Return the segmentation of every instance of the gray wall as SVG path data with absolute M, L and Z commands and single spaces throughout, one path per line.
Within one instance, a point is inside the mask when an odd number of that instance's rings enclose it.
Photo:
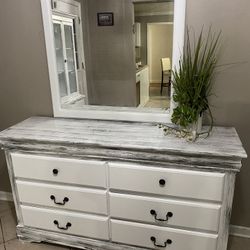
M 0 131 L 33 115 L 39 115 L 52 116 L 52 108 L 45 50 L 44 35 L 43 31 L 40 4 L 39 0 L 14 0 L 10 1 L 1 1 L 0 16 L 0 106 Z M 0 157 L 0 190 L 10 190 L 9 182 L 3 153 L 1 150 Z
M 39 0 L 13 0 L 11 1 L 1 1 L 0 16 L 0 32 L 1 36 L 0 43 L 0 126 L 1 130 L 32 115 L 52 115 L 49 84 L 41 17 Z M 211 100 L 214 107 L 213 111 L 217 125 L 235 126 L 247 151 L 250 156 L 250 139 L 249 135 L 250 121 L 250 52 L 249 48 L 250 40 L 249 28 L 250 18 L 250 2 L 246 0 L 233 1 L 219 0 L 206 1 L 202 0 L 188 0 L 187 13 L 188 23 L 198 30 L 201 28 L 202 24 L 208 25 L 213 24 L 217 28 L 222 28 L 224 39 L 222 62 L 239 62 L 243 61 L 247 63 L 240 63 L 220 73 L 216 78 L 216 85 L 213 91 L 218 95 Z M 245 226 L 250 226 L 250 167 L 250 160 L 244 160 L 242 170 L 237 179 L 232 222 L 234 224 Z M 0 190 L 10 190 L 3 154 L 1 152 L 0 163 Z
M 223 44 L 219 64 L 232 63 L 238 62 L 236 65 L 225 68 L 216 75 L 216 83 L 213 91 L 215 95 L 210 100 L 213 106 L 213 112 L 215 119 L 216 125 L 235 126 L 240 136 L 244 146 L 250 156 L 250 84 L 250 48 L 249 50 L 250 38 L 249 26 L 250 20 L 250 0 L 229 1 L 223 0 L 220 1 L 216 0 L 187 0 L 187 17 L 188 25 L 199 31 L 204 24 L 206 28 L 211 25 L 216 30 L 222 30 L 223 38 Z M 232 224 L 250 226 L 250 159 L 243 161 L 243 168 L 237 179 L 232 220 Z

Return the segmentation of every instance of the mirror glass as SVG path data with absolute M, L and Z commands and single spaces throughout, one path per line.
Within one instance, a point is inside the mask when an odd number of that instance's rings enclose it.
M 81 109 L 87 105 L 104 106 L 129 107 L 149 109 L 151 108 L 168 109 L 170 104 L 171 77 L 170 73 L 172 57 L 174 1 L 143 1 L 121 0 L 52 0 L 52 13 L 53 29 L 58 85 L 58 95 L 60 99 L 60 104 L 63 109 Z

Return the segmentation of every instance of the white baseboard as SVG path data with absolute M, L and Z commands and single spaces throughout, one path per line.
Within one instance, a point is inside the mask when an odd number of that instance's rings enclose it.
M 242 237 L 246 238 L 250 238 L 250 227 L 246 227 L 233 225 L 230 225 L 230 235 Z
M 13 198 L 12 193 L 8 192 L 0 191 L 0 200 L 9 201 L 13 201 Z
M 155 83 L 153 84 L 157 83 L 160 84 L 161 83 L 161 79 L 159 80 L 150 80 L 150 83 Z

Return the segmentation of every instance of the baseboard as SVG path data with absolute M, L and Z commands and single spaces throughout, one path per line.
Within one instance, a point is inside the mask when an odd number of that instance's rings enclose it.
M 150 80 L 150 83 L 156 84 L 160 84 L 161 82 L 161 80 Z
M 246 238 L 250 238 L 250 227 L 246 227 L 233 225 L 230 225 L 230 235 L 242 237 Z
M 0 191 L 0 200 L 9 201 L 13 201 L 13 198 L 12 193 L 8 192 Z
M 159 87 L 160 88 L 161 87 L 161 83 L 153 83 L 151 81 L 149 86 L 152 87 Z

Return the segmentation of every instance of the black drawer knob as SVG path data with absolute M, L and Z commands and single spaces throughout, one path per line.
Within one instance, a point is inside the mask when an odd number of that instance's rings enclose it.
M 157 244 L 156 239 L 153 235 L 151 238 L 150 238 L 154 245 L 154 246 L 162 248 L 166 248 L 168 244 L 169 245 L 172 244 L 172 240 L 171 239 L 167 239 L 164 243 L 163 245 Z
M 58 175 L 58 171 L 59 173 L 58 169 L 53 169 L 53 175 Z
M 68 230 L 70 226 L 71 228 L 72 224 L 69 222 L 67 223 L 65 227 L 62 227 L 60 226 L 58 221 L 56 220 L 54 220 L 54 224 L 56 225 L 58 229 L 63 230 Z
M 160 179 L 159 182 L 160 186 L 165 186 L 166 182 L 164 179 Z

